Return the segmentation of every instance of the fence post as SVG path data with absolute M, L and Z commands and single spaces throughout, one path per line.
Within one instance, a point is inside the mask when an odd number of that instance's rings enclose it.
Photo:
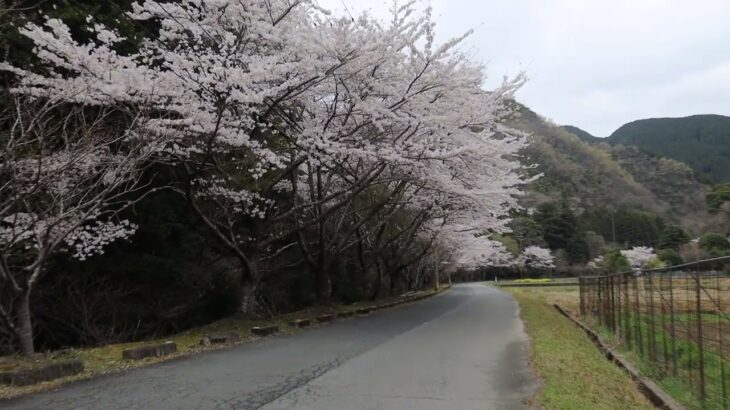
M 581 317 L 585 317 L 585 291 L 584 286 L 585 280 L 583 276 L 579 277 L 579 289 L 580 309 L 580 313 Z
M 610 310 L 608 294 L 608 276 L 604 276 L 601 280 L 601 301 L 604 303 L 601 303 L 601 307 L 603 310 L 603 326 L 610 327 L 611 325 L 608 318 L 608 314 Z
M 579 278 L 581 314 L 591 319 L 592 324 L 604 326 L 622 340 L 624 346 L 641 357 L 653 374 L 671 376 L 688 388 L 702 408 L 714 408 L 730 410 L 730 370 L 727 346 L 730 322 L 730 274 L 719 272 L 679 270 L 695 264 L 688 264 L 664 270 L 655 269 Z
M 705 371 L 703 334 L 702 317 L 702 310 L 701 295 L 702 289 L 699 274 L 694 275 L 695 276 L 696 288 L 696 299 L 697 331 L 698 338 L 697 342 L 699 351 L 698 355 L 699 375 L 700 396 L 703 402 L 706 398 L 705 383 Z
M 630 276 L 626 274 L 622 274 L 622 279 L 624 283 L 624 311 L 625 317 L 624 321 L 625 333 L 625 340 L 627 344 L 627 348 L 631 350 L 632 344 L 631 324 L 630 321 L 631 318 L 630 313 L 630 304 L 631 306 L 630 297 Z
M 603 291 L 602 276 L 597 279 L 597 293 L 596 298 L 597 298 L 596 302 L 598 306 L 598 312 L 597 312 L 600 325 L 604 325 L 604 316 L 603 295 Z
M 718 310 L 719 315 L 717 316 L 718 336 L 720 363 L 720 378 L 723 409 L 729 409 L 727 379 L 726 361 L 725 338 L 724 336 L 725 332 L 724 325 L 727 324 L 730 328 L 730 323 L 726 323 L 727 317 L 726 305 L 723 303 L 728 294 L 723 288 L 725 283 L 723 272 L 718 272 L 716 289 L 717 289 Z
M 722 361 L 721 362 L 721 381 L 722 385 L 721 387 L 722 391 L 722 395 L 723 407 L 725 409 L 729 408 L 728 403 L 728 402 L 727 380 L 724 360 Z
M 656 347 L 656 335 L 655 318 L 654 295 L 654 287 L 653 278 L 654 274 L 650 272 L 646 275 L 649 289 L 646 293 L 648 297 L 649 312 L 648 317 L 648 330 L 647 339 L 649 359 L 654 362 L 657 362 Z
M 666 315 L 667 317 L 667 304 L 664 295 L 667 280 L 665 275 L 661 275 L 659 278 L 659 289 L 661 308 L 661 322 L 662 348 L 664 367 L 664 374 L 669 374 L 669 356 L 667 336 Z
M 613 274 L 615 275 L 611 275 L 610 283 L 611 291 L 611 312 L 612 330 L 614 334 L 618 333 L 617 319 L 616 314 L 617 313 L 616 300 L 615 284 L 617 275 Z
M 608 328 L 613 332 L 613 306 L 611 280 L 612 282 L 612 276 L 606 276 L 604 283 L 605 287 L 606 307 L 607 307 L 606 312 L 606 319 Z
M 611 294 L 612 289 L 611 286 L 612 276 L 607 276 L 604 282 L 605 286 L 606 306 L 607 307 L 606 312 L 606 317 L 607 325 L 613 332 L 613 319 L 612 292 Z
M 616 314 L 615 316 L 617 320 L 616 329 L 616 333 L 621 335 L 623 338 L 622 313 L 621 293 L 622 285 L 622 277 L 620 274 L 616 274 L 614 281 L 614 292 L 616 296 L 616 300 L 615 304 Z
M 674 297 L 674 293 L 673 288 L 674 278 L 670 277 L 669 286 L 669 297 L 670 319 L 671 345 L 672 368 L 672 372 L 673 376 L 677 376 L 677 361 L 676 338 L 675 320 Z
M 634 276 L 634 297 L 635 303 L 634 307 L 635 327 L 635 332 L 636 344 L 639 350 L 639 354 L 643 356 L 643 344 L 641 326 L 640 319 L 641 321 L 641 312 L 639 294 L 639 280 L 638 276 Z

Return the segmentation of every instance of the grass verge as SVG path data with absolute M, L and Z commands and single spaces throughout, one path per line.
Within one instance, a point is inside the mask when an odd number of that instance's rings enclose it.
M 37 354 L 31 357 L 13 356 L 0 358 L 0 372 L 33 367 L 61 360 L 79 359 L 84 362 L 85 370 L 79 374 L 29 386 L 16 386 L 0 385 L 0 400 L 57 388 L 64 384 L 108 374 L 117 373 L 162 362 L 173 360 L 208 351 L 224 349 L 256 340 L 261 338 L 250 335 L 250 329 L 255 326 L 279 325 L 280 330 L 279 334 L 291 334 L 304 330 L 288 326 L 289 321 L 306 318 L 312 319 L 323 314 L 353 311 L 361 308 L 374 307 L 401 299 L 400 297 L 392 297 L 371 302 L 362 302 L 349 305 L 335 305 L 328 307 L 312 308 L 282 315 L 266 320 L 253 321 L 234 318 L 228 318 L 166 337 L 135 342 L 107 345 L 89 348 L 71 349 Z M 122 358 L 122 350 L 149 344 L 161 343 L 165 341 L 174 341 L 177 345 L 178 352 L 168 356 L 138 360 L 126 360 Z M 201 346 L 200 341 L 204 335 L 237 332 L 242 339 L 236 344 Z M 442 286 L 437 293 L 445 290 L 449 286 Z M 312 327 L 322 325 L 313 320 Z M 435 293 L 431 290 L 417 293 Z
M 548 409 L 652 409 L 653 407 L 626 373 L 605 358 L 587 337 L 584 332 L 556 311 L 550 304 L 558 300 L 569 308 L 577 306 L 577 287 L 573 286 L 544 288 L 514 288 L 504 289 L 515 297 L 521 308 L 521 315 L 531 339 L 531 361 L 534 368 L 543 381 L 543 387 L 533 400 L 536 404 Z
M 704 401 L 699 396 L 699 346 L 692 340 L 672 339 L 670 332 L 662 325 L 649 326 L 651 316 L 631 314 L 628 318 L 632 332 L 640 332 L 638 340 L 642 341 L 643 355 L 638 352 L 636 333 L 632 337 L 633 349 L 629 348 L 625 341 L 605 327 L 593 323 L 592 327 L 601 337 L 606 342 L 640 370 L 642 374 L 652 379 L 667 393 L 688 409 L 718 409 L 727 408 L 727 404 L 723 401 L 723 388 L 727 389 L 727 383 L 723 386 L 725 369 L 730 368 L 730 363 L 719 349 L 720 346 L 706 346 L 703 355 L 706 397 Z M 689 326 L 695 325 L 689 321 L 697 316 L 691 315 L 678 315 L 676 319 L 680 332 L 687 331 Z M 653 339 L 657 358 L 652 361 L 649 357 L 649 345 Z M 713 314 L 703 314 L 706 321 L 716 320 Z M 662 316 L 654 315 L 653 321 L 661 323 Z M 708 337 L 706 341 L 714 339 Z

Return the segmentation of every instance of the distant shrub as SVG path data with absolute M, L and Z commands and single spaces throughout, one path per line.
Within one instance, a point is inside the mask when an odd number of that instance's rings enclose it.
M 666 262 L 665 262 L 658 257 L 651 260 L 646 264 L 645 268 L 650 269 L 663 268 L 667 266 Z
M 676 250 L 672 249 L 662 249 L 657 252 L 657 257 L 667 265 L 670 266 L 680 265 L 684 262 L 681 256 Z
M 712 188 L 712 192 L 707 195 L 706 200 L 708 206 L 711 212 L 716 212 L 720 210 L 725 202 L 730 202 L 730 182 L 726 183 L 720 184 Z
M 619 250 L 612 250 L 607 253 L 604 257 L 602 264 L 602 266 L 606 271 L 614 273 L 630 271 L 632 269 L 630 264 L 626 257 L 622 255 Z
M 699 247 L 704 250 L 711 252 L 716 251 L 730 250 L 730 242 L 727 237 L 721 234 L 717 233 L 707 233 L 702 236 L 699 241 Z

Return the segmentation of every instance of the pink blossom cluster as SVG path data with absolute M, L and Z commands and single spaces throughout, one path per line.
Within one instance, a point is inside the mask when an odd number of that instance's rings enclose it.
M 487 232 L 506 231 L 510 211 L 518 207 L 519 186 L 526 181 L 515 156 L 526 143 L 525 136 L 501 124 L 509 110 L 506 104 L 524 81 L 522 75 L 491 91 L 484 90 L 485 69 L 458 49 L 467 34 L 441 44 L 434 43 L 434 25 L 429 10 L 419 17 L 408 5 L 395 11 L 389 24 L 365 15 L 354 18 L 333 16 L 311 1 L 257 0 L 187 0 L 175 3 L 145 0 L 124 17 L 138 23 L 153 19 L 160 30 L 132 54 L 120 54 L 115 47 L 123 39 L 117 32 L 88 19 L 96 41 L 82 43 L 75 40 L 62 20 L 48 18 L 43 26 L 28 25 L 21 32 L 35 43 L 36 55 L 50 68 L 41 74 L 2 64 L 0 69 L 13 72 L 20 80 L 13 93 L 98 107 L 142 106 L 147 117 L 128 134 L 145 142 L 158 156 L 182 165 L 196 176 L 188 188 L 193 199 L 214 204 L 200 209 L 223 209 L 206 216 L 214 228 L 238 215 L 262 219 L 292 214 L 304 220 L 323 204 L 334 207 L 351 192 L 362 192 L 364 185 L 393 188 L 393 181 L 400 183 L 393 196 L 415 211 L 428 210 L 429 219 L 421 234 L 448 246 L 460 266 L 506 263 L 506 251 L 488 239 Z M 111 241 L 134 233 L 132 226 L 108 223 L 73 231 L 68 241 L 77 257 L 86 258 Z M 296 196 L 291 209 L 285 210 L 271 197 L 284 191 Z M 535 252 L 525 255 L 537 264 L 550 265 L 546 254 Z M 74 172 L 94 165 L 92 159 L 74 164 Z M 60 180 L 58 190 L 80 178 L 80 174 Z M 324 189 L 313 184 L 313 172 L 325 182 Z

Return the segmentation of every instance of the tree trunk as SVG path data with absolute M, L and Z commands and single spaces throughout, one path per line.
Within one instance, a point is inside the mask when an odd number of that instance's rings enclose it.
M 256 316 L 256 295 L 261 281 L 259 276 L 258 253 L 255 248 L 245 250 L 248 261 L 241 261 L 243 270 L 241 280 L 241 292 L 238 309 L 238 316 L 245 319 L 250 319 Z
M 396 273 L 392 272 L 389 276 L 390 280 L 389 287 L 389 296 L 394 296 L 397 292 L 397 287 L 398 277 Z
M 30 291 L 24 291 L 15 303 L 16 323 L 16 335 L 23 355 L 28 356 L 35 354 L 33 342 L 33 332 L 30 311 Z
M 316 289 L 315 289 L 317 300 L 319 304 L 329 304 L 331 300 L 332 289 L 331 280 L 328 267 L 327 266 L 316 269 L 315 276 L 316 284 L 315 282 Z
M 256 299 L 256 295 L 257 285 L 251 282 L 243 281 L 241 288 L 241 298 L 238 313 L 240 317 L 248 319 L 253 317 L 255 314 Z
M 368 296 L 369 284 L 368 276 L 368 271 L 363 268 L 360 272 L 360 279 L 359 283 L 360 289 L 360 296 L 364 298 Z
M 371 292 L 370 299 L 372 301 L 377 300 L 380 295 L 381 288 L 382 284 L 382 278 L 383 274 L 379 263 L 376 260 L 375 264 L 377 271 L 376 279 Z

